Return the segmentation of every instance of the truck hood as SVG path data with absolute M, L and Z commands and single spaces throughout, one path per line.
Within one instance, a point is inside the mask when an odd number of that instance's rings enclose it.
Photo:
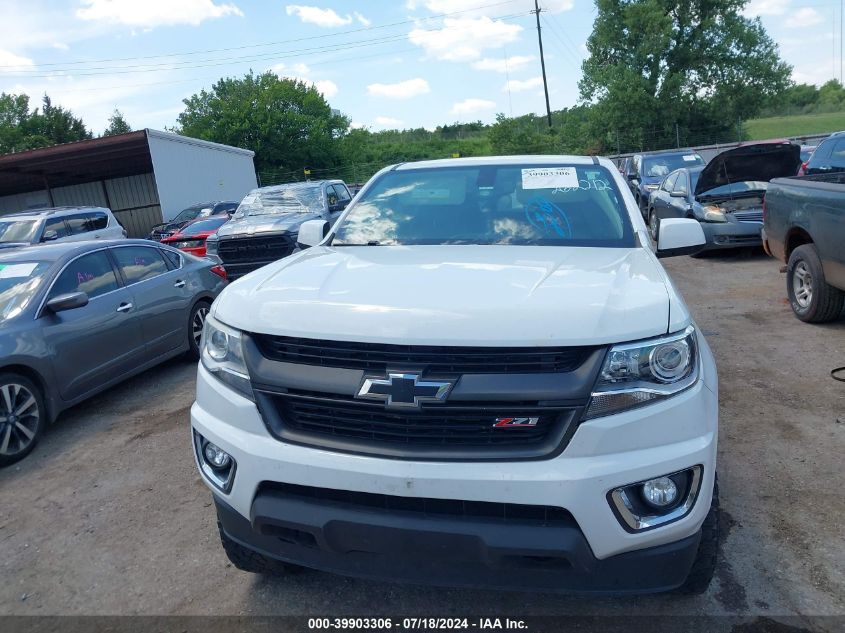
M 748 181 L 767 182 L 774 178 L 795 175 L 801 163 L 799 145 L 785 143 L 761 143 L 737 147 L 720 153 L 709 162 L 700 173 L 694 192 L 695 196 L 717 187 L 732 183 Z
M 411 344 L 496 346 L 604 344 L 645 338 L 667 333 L 670 310 L 670 291 L 665 273 L 652 254 L 644 249 L 572 248 L 516 246 L 375 246 L 371 247 L 315 247 L 265 267 L 229 285 L 215 303 L 215 316 L 225 323 L 245 331 L 320 339 Z M 682 302 L 673 307 L 675 315 L 686 310 Z
M 293 213 L 258 215 L 234 218 L 219 228 L 216 235 L 224 237 L 274 232 L 298 232 L 299 226 L 305 221 L 323 218 L 318 213 L 297 212 Z

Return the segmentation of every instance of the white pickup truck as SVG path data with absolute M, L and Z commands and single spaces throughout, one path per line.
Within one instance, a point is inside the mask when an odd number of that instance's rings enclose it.
M 419 583 L 544 591 L 609 592 L 704 591 L 713 575 L 718 539 L 716 465 L 718 405 L 717 375 L 711 351 L 657 257 L 694 252 L 706 241 L 697 220 L 664 220 L 654 248 L 632 195 L 611 161 L 589 157 L 524 156 L 433 161 L 395 165 L 375 174 L 331 229 L 321 219 L 303 223 L 298 239 L 304 251 L 255 271 L 227 287 L 215 302 L 204 329 L 196 399 L 191 411 L 195 459 L 215 501 L 223 546 L 236 568 L 267 574 L 295 565 L 348 575 Z

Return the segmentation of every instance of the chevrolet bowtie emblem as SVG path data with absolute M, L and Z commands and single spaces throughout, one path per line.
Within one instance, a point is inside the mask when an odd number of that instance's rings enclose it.
M 422 380 L 419 374 L 411 373 L 389 373 L 387 377 L 365 376 L 357 393 L 357 397 L 384 401 L 389 406 L 418 408 L 422 402 L 444 402 L 455 383 L 447 380 Z

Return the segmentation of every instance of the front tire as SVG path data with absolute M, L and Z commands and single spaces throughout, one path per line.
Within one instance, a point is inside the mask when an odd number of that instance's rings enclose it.
M 652 207 L 649 211 L 648 218 L 649 233 L 653 241 L 657 244 L 659 236 L 659 225 L 660 221 L 656 214 L 654 209 Z
M 719 514 L 719 492 L 717 479 L 714 485 L 710 510 L 702 526 L 700 539 L 696 558 L 688 575 L 683 585 L 677 589 L 678 593 L 689 595 L 703 594 L 709 586 L 715 573 L 718 559 L 718 552 L 720 537 Z
M 845 293 L 827 284 L 819 256 L 815 246 L 811 244 L 806 244 L 796 248 L 790 255 L 787 268 L 787 290 L 791 306 L 795 315 L 802 321 L 810 323 L 819 323 L 831 321 L 838 318 L 845 304 Z
M 41 389 L 33 382 L 24 376 L 14 373 L 1 373 L 0 378 L 0 467 L 11 465 L 22 459 L 35 448 L 46 424 L 47 414 Z

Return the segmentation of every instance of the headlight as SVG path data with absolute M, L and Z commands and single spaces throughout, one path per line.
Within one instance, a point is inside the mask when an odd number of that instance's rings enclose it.
M 652 191 L 656 190 L 660 187 L 659 186 L 658 184 L 647 184 L 646 186 L 645 184 L 645 189 Z
M 201 343 L 201 361 L 203 366 L 213 375 L 251 400 L 254 398 L 247 369 L 243 357 L 241 332 L 224 325 L 209 315 L 205 322 Z
M 704 212 L 704 220 L 710 222 L 726 222 L 727 219 L 723 211 L 717 206 L 706 206 L 703 208 Z
M 216 255 L 218 252 L 219 241 L 215 236 L 210 236 L 206 241 L 206 254 L 212 254 Z
M 656 400 L 674 395 L 693 385 L 698 380 L 698 359 L 695 329 L 690 325 L 684 331 L 668 336 L 632 344 L 616 345 L 609 351 L 592 394 L 585 418 L 593 418 L 640 406 Z

